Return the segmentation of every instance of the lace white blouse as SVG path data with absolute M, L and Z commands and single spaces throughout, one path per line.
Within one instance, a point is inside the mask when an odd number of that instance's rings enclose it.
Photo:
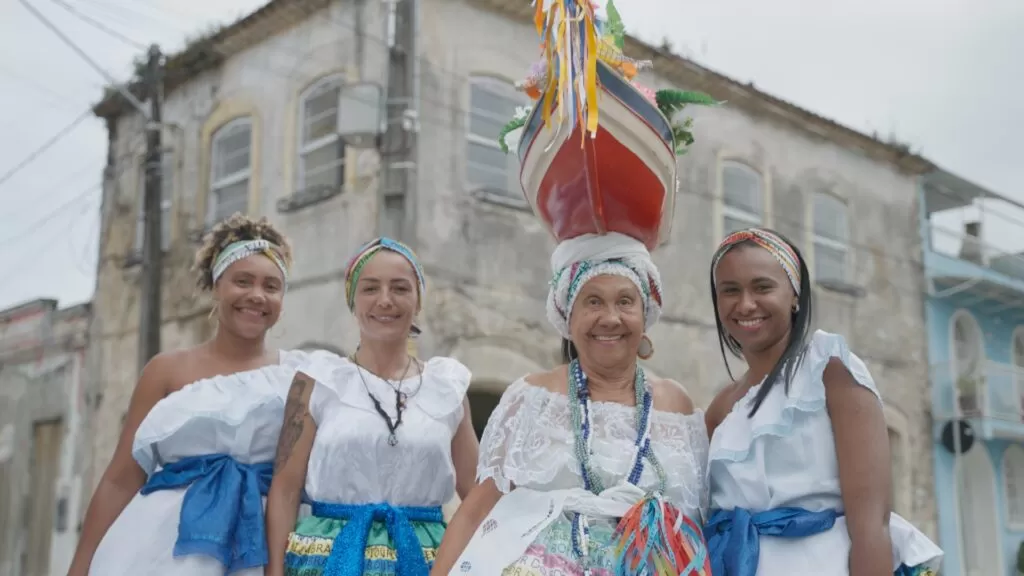
M 492 478 L 503 493 L 508 493 L 513 486 L 542 490 L 570 489 L 584 486 L 576 453 L 568 396 L 530 384 L 521 378 L 510 386 L 491 415 L 481 441 L 478 481 Z M 686 514 L 696 519 L 703 516 L 708 505 L 705 477 L 708 442 L 703 411 L 685 415 L 654 410 L 652 414 L 651 439 L 653 449 L 667 476 L 665 497 Z M 594 434 L 591 464 L 607 486 L 619 485 L 628 474 L 629 460 L 637 434 L 634 421 L 635 407 L 612 402 L 592 402 Z M 658 480 L 652 466 L 646 465 L 639 486 L 648 491 L 657 487 Z
M 408 396 L 401 426 L 396 431 L 397 445 L 388 444 L 389 431 L 384 419 L 378 414 L 367 392 L 367 388 L 379 399 L 382 407 L 392 419 L 396 418 L 394 390 L 390 384 L 342 357 L 327 353 L 317 353 L 316 357 L 300 369 L 317 381 L 310 399 L 310 413 L 317 425 L 317 432 L 310 455 L 305 488 L 310 499 L 326 503 L 360 504 L 388 503 L 393 506 L 441 506 L 454 496 L 455 474 L 451 452 L 452 439 L 464 415 L 463 403 L 471 378 L 470 370 L 454 358 L 436 357 L 425 362 L 421 375 L 404 379 L 398 385 Z
M 576 562 L 568 551 L 566 537 L 572 511 L 588 514 L 596 546 L 606 548 L 616 521 L 646 492 L 656 490 L 660 484 L 653 466 L 646 462 L 637 488 L 627 485 L 631 454 L 637 437 L 633 407 L 611 402 L 591 402 L 593 435 L 591 465 L 608 488 L 600 495 L 587 494 L 579 468 L 568 396 L 519 380 L 509 387 L 491 416 L 482 438 L 478 477 L 480 483 L 491 478 L 504 495 L 484 521 L 457 562 L 452 573 L 473 576 L 497 575 L 510 566 L 545 565 L 537 574 L 563 574 L 555 566 Z M 663 498 L 701 525 L 707 511 L 706 467 L 708 440 L 703 411 L 685 415 L 654 410 L 651 414 L 651 446 L 667 477 Z M 606 551 L 597 550 L 597 564 L 610 562 Z
M 774 386 L 753 418 L 748 417 L 750 402 L 758 390 L 755 386 L 737 403 L 715 431 L 711 441 L 709 469 L 712 509 L 744 508 L 754 513 L 785 507 L 797 507 L 816 512 L 828 509 L 843 510 L 835 440 L 827 409 L 823 373 L 831 357 L 841 360 L 857 383 L 871 391 L 881 403 L 881 395 L 864 362 L 850 351 L 843 337 L 819 330 L 813 334 L 804 358 L 795 374 L 788 393 L 782 385 Z M 792 539 L 769 536 L 760 536 L 760 557 L 757 576 L 812 574 L 823 576 L 847 576 L 850 546 L 845 517 L 839 517 L 831 530 L 816 535 Z M 943 554 L 927 537 L 894 512 L 891 517 L 890 530 L 893 542 L 893 567 L 937 566 Z

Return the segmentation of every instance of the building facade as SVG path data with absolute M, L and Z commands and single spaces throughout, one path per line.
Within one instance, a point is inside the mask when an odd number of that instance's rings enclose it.
M 66 573 L 77 542 L 90 443 L 86 441 L 86 353 L 90 305 L 84 304 L 60 310 L 54 300 L 40 300 L 0 311 L 0 576 L 46 576 Z
M 516 179 L 515 160 L 497 149 L 497 132 L 525 100 L 513 87 L 537 54 L 529 7 L 488 0 L 420 0 L 415 16 L 413 94 L 410 107 L 394 119 L 411 135 L 405 147 L 377 149 L 338 134 L 385 80 L 388 43 L 385 4 L 360 1 L 278 0 L 168 60 L 165 105 L 165 244 L 163 347 L 192 346 L 210 336 L 209 302 L 195 294 L 189 266 L 199 233 L 235 210 L 268 217 L 292 238 L 296 258 L 282 320 L 269 334 L 275 345 L 353 351 L 359 335 L 342 299 L 343 266 L 354 249 L 382 229 L 402 237 L 417 249 L 429 278 L 418 346 L 422 355 L 455 355 L 474 371 L 471 399 L 478 431 L 504 388 L 522 375 L 554 365 L 559 342 L 543 316 L 552 240 L 526 205 Z M 681 160 L 672 238 L 655 252 L 666 288 L 664 317 L 651 334 L 656 350 L 648 368 L 682 382 L 701 407 L 728 378 L 718 347 L 708 279 L 710 255 L 725 232 L 754 223 L 775 227 L 802 246 L 814 269 L 817 326 L 844 334 L 870 367 L 884 394 L 893 443 L 896 509 L 930 534 L 935 530 L 921 274 L 917 181 L 931 164 L 901 148 L 863 135 L 654 47 L 629 38 L 625 53 L 655 63 L 641 81 L 655 88 L 669 85 L 708 92 L 728 105 L 695 112 L 697 142 Z M 112 95 L 95 108 L 110 127 L 110 162 L 104 196 L 103 247 L 95 305 L 96 380 L 105 386 L 94 435 L 97 475 L 110 457 L 138 370 L 135 361 L 140 286 L 138 259 L 143 121 L 122 99 Z M 399 171 L 408 184 L 397 192 L 386 184 Z M 402 163 L 388 160 L 401 151 Z
M 924 262 L 929 291 L 926 310 L 931 378 L 936 496 L 939 512 L 941 545 L 947 553 L 943 573 L 948 576 L 1015 576 L 1024 570 L 1024 255 L 1024 207 L 946 172 L 935 172 L 924 179 L 921 191 Z

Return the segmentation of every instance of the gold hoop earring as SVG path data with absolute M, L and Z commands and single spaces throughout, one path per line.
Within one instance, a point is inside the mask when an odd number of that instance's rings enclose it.
M 638 348 L 637 356 L 643 360 L 647 360 L 653 356 L 654 352 L 653 342 L 645 333 L 642 337 L 640 344 Z

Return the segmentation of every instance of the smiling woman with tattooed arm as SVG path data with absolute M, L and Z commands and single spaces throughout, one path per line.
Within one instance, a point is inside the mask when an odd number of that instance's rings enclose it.
M 435 357 L 421 362 L 410 345 L 410 336 L 419 332 L 413 321 L 420 310 L 426 280 L 414 254 L 406 245 L 381 237 L 363 246 L 348 265 L 345 278 L 346 301 L 359 326 L 359 346 L 351 356 L 320 355 L 299 368 L 288 397 L 268 503 L 269 576 L 318 576 L 322 574 L 427 576 L 445 529 L 441 508 L 456 492 L 464 498 L 474 484 L 478 447 L 465 394 L 471 378 L 470 370 L 453 358 Z M 311 503 L 312 515 L 297 520 L 297 510 L 303 490 Z
M 265 576 L 280 576 L 284 574 L 285 553 L 289 535 L 295 525 L 303 487 L 305 483 L 308 463 L 316 431 L 316 425 L 309 412 L 309 400 L 315 383 L 313 379 L 301 372 L 296 372 L 287 399 L 284 419 L 274 463 L 274 476 L 268 496 L 266 521 L 269 552 L 269 560 Z

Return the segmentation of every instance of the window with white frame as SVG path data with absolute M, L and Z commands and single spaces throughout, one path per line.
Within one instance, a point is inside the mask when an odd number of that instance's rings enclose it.
M 170 247 L 171 231 L 171 213 L 173 202 L 173 191 L 175 165 L 173 152 L 165 152 L 162 157 L 161 174 L 161 243 L 163 251 Z M 145 157 L 139 165 L 139 171 L 137 199 L 137 219 L 133 247 L 133 251 L 137 254 L 141 254 L 144 245 L 145 229 L 145 193 L 146 171 Z
M 343 85 L 342 76 L 332 76 L 323 79 L 308 88 L 302 95 L 299 112 L 300 136 L 298 154 L 298 177 L 297 190 L 301 191 L 324 187 L 329 188 L 338 188 L 343 184 L 344 175 L 345 143 L 338 133 L 338 117 Z
M 481 190 L 524 201 L 518 177 L 516 154 L 502 152 L 498 143 L 498 138 L 503 126 L 511 120 L 517 107 L 526 104 L 524 96 L 511 84 L 492 77 L 477 76 L 470 78 L 470 96 L 467 138 L 466 179 L 470 190 Z
M 812 202 L 813 238 L 813 277 L 818 281 L 846 282 L 848 278 L 849 242 L 849 227 L 848 206 L 840 199 L 828 193 L 814 193 Z
M 248 212 L 251 165 L 252 125 L 251 119 L 247 117 L 234 120 L 224 125 L 214 133 L 212 140 L 210 192 L 208 196 L 207 225 L 210 226 L 238 212 L 244 214 Z
M 750 167 L 740 163 L 731 161 L 725 161 L 722 166 L 723 235 L 745 228 L 762 225 L 764 220 L 764 190 L 761 175 Z
M 1024 449 L 1016 445 L 1010 445 L 1006 450 L 1003 457 L 1003 463 L 1005 498 L 1007 503 L 1007 521 L 1010 526 L 1017 529 L 1024 528 Z

